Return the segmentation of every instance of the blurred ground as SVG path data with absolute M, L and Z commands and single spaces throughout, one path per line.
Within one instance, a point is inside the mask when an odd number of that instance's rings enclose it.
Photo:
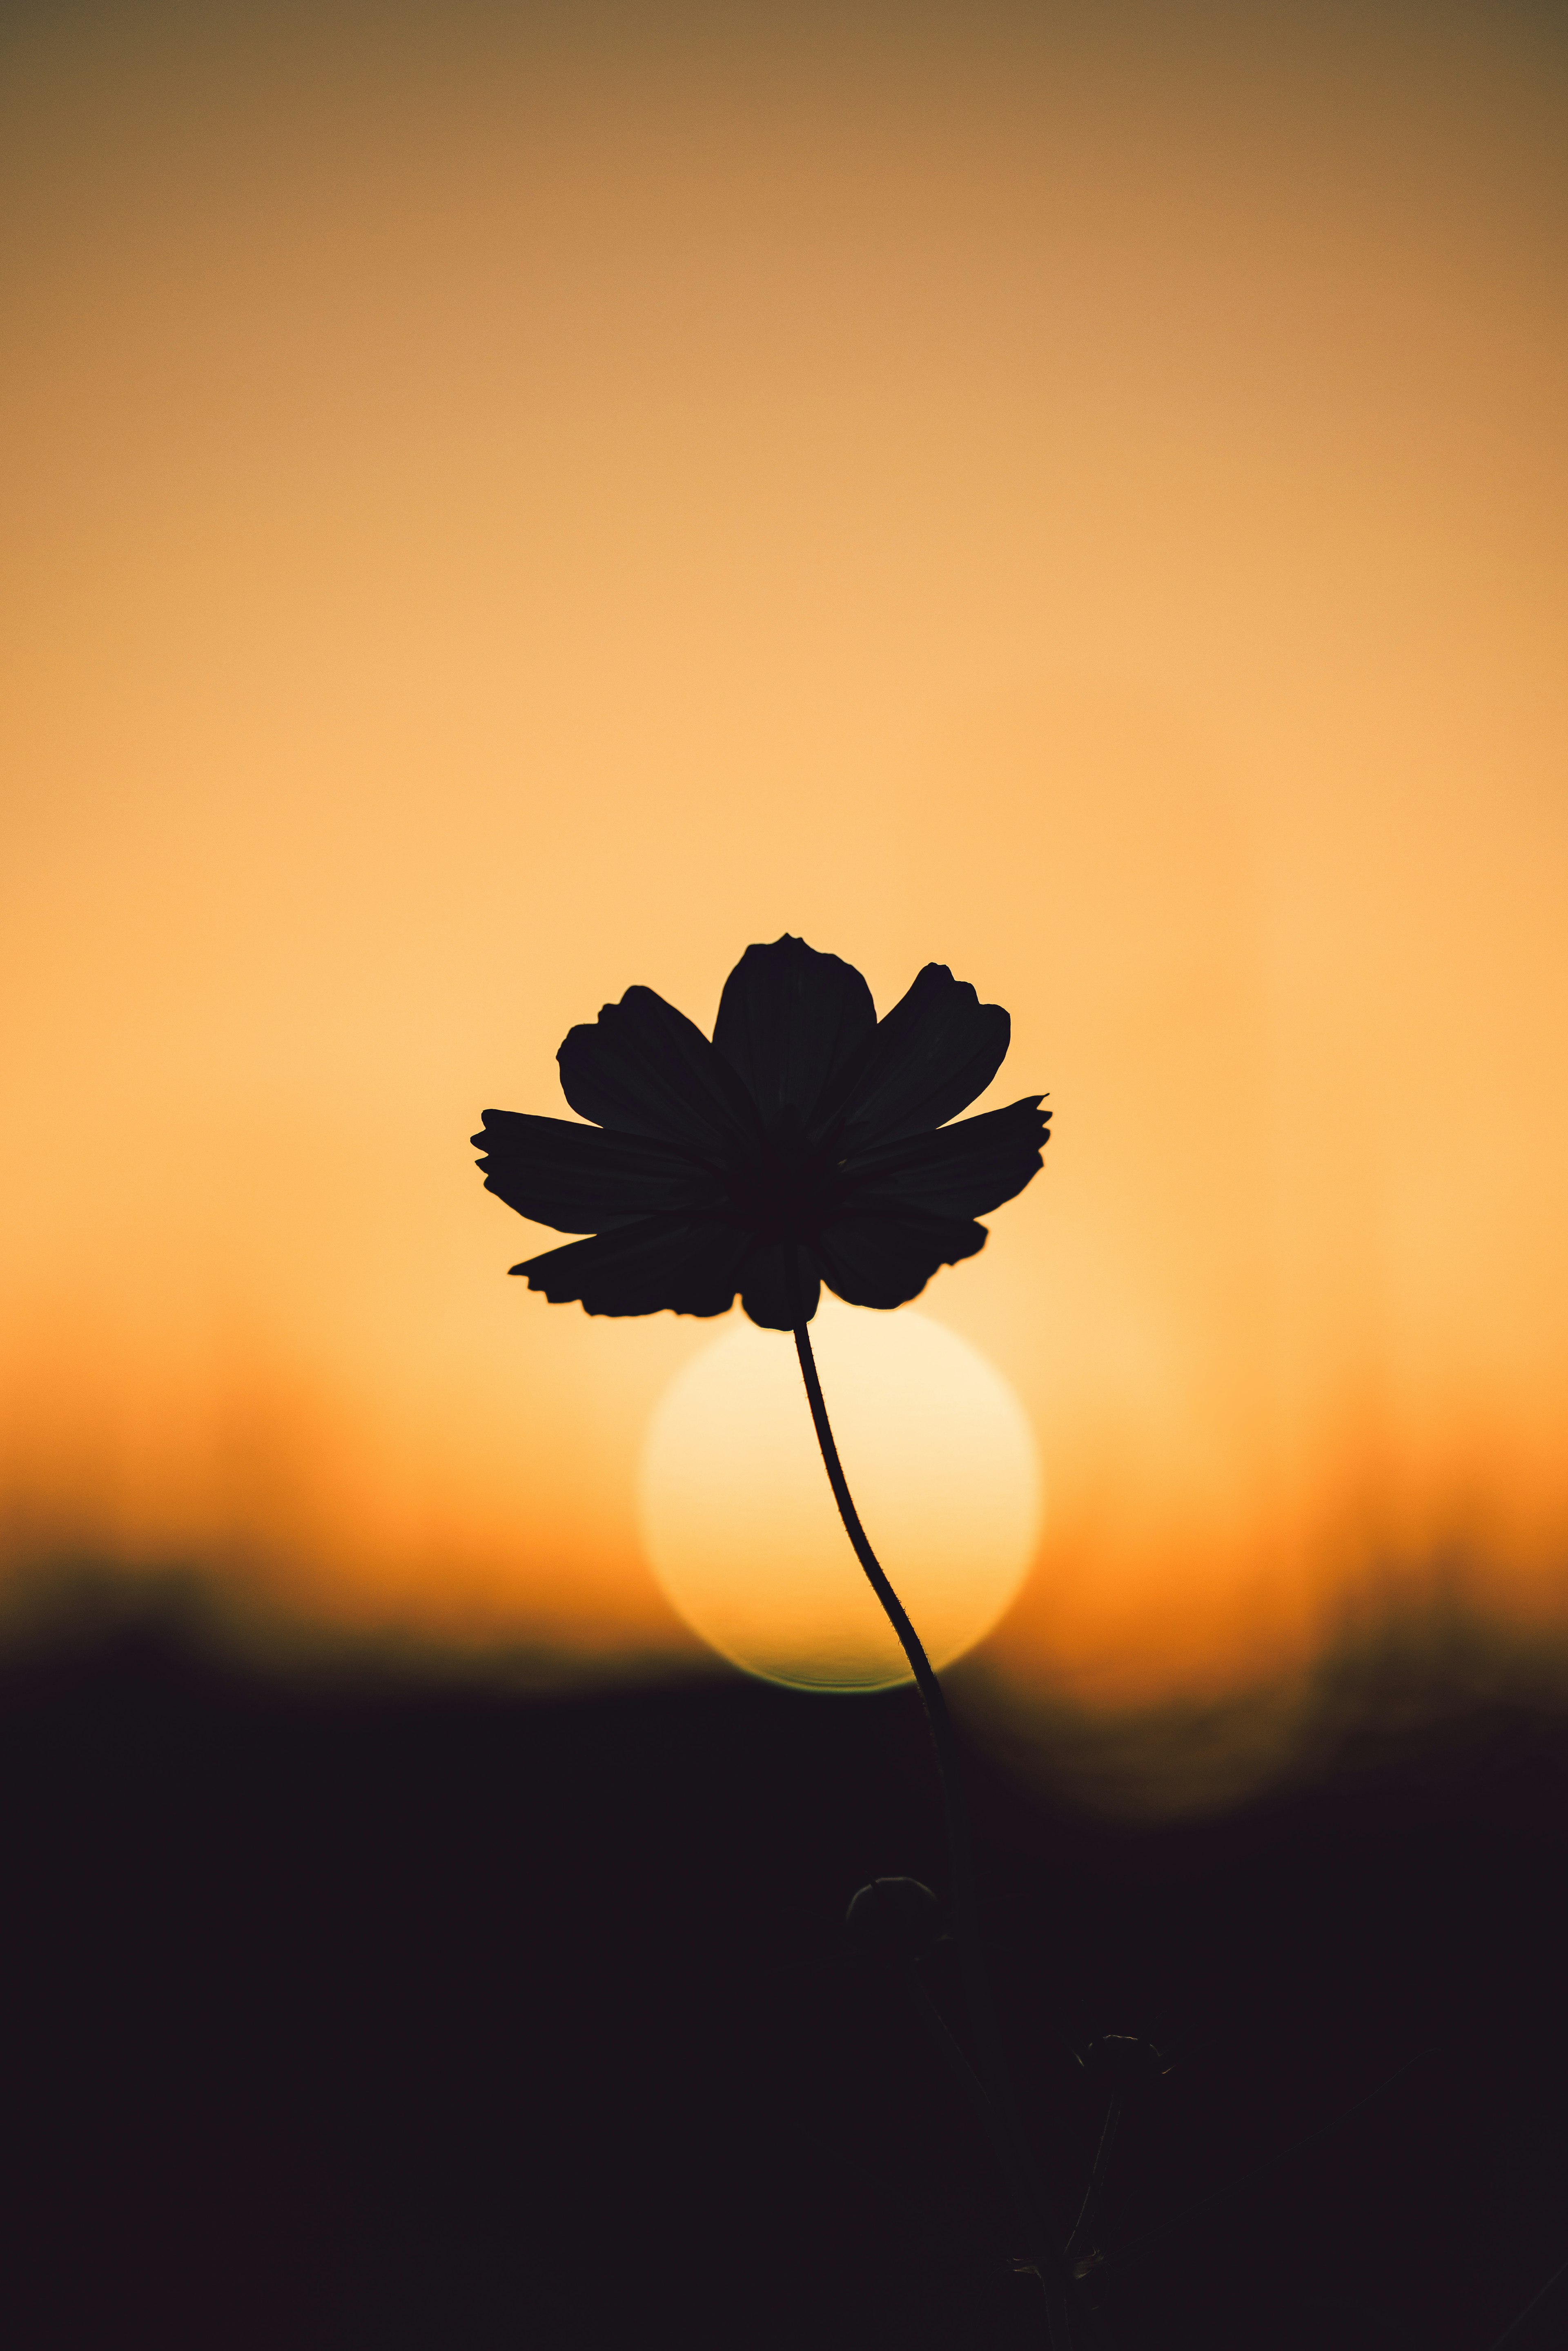
M 374 1676 L 288 1680 L 223 1660 L 167 1616 L 19 1641 L 0 1660 L 0 2053 L 5 2117 L 0 2216 L 7 2345 L 408 2351 L 671 2344 L 729 2351 L 1027 2345 L 1043 2339 L 984 2154 L 890 1987 L 843 1964 L 837 1924 L 854 1886 L 875 1873 L 940 1876 L 921 1729 L 908 1697 L 818 1702 L 742 1683 L 562 1699 Z M 1176 2064 L 1123 2129 L 1102 2307 L 1115 2351 L 1398 2346 L 1485 2351 L 1568 2254 L 1567 1721 L 1497 1708 L 1405 1744 L 1342 1754 L 1318 1784 L 1206 1823 L 1126 1828 L 1018 1794 L 976 1762 L 988 1914 L 1028 2116 L 1065 2201 L 1100 2116 L 1070 2044 L 1106 2030 L 1152 2034 Z M 1343 2128 L 1128 2260 L 1140 2241 L 1207 2192 L 1328 2122 L 1420 2051 L 1422 2062 Z M 1510 2343 L 1526 2351 L 1563 2340 L 1566 2286 Z

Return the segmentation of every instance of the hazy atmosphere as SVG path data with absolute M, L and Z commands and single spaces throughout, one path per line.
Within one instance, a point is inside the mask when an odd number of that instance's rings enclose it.
M 398 7 L 11 8 L 5 18 L 1 959 L 9 1136 L 0 1238 L 4 1552 L 17 1590 L 64 1568 L 207 1579 L 239 1621 L 514 1656 L 559 1679 L 691 1672 L 707 1656 L 656 1583 L 637 1505 L 645 1437 L 675 1374 L 727 1324 L 593 1321 L 505 1277 L 547 1238 L 482 1191 L 468 1140 L 486 1104 L 564 1115 L 553 1055 L 567 1029 L 643 981 L 706 1026 L 741 949 L 789 930 L 864 970 L 882 1011 L 935 959 L 1013 1014 L 1012 1052 L 982 1107 L 1047 1089 L 1055 1125 L 1043 1175 L 920 1301 L 1010 1385 L 1032 1430 L 1045 1495 L 1033 1567 L 955 1688 L 981 1735 L 1028 1741 L 1043 1710 L 1206 1703 L 1292 1677 L 1365 1628 L 1458 1610 L 1552 1656 L 1568 1636 L 1568 1107 L 1567 306 L 1566 53 L 1551 13 L 1522 9 Z

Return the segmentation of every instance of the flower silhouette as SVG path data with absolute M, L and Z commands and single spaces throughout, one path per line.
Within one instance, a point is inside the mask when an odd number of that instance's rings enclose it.
M 486 1109 L 478 1144 L 486 1187 L 528 1219 L 588 1236 L 509 1269 L 554 1302 L 579 1301 L 591 1314 L 724 1313 L 738 1290 L 748 1316 L 762 1326 L 787 1331 L 814 1314 L 822 1281 L 851 1304 L 891 1309 L 915 1296 L 936 1270 L 978 1252 L 988 1234 L 975 1219 L 1018 1194 L 1040 1168 L 1049 1116 L 1035 1095 L 953 1126 L 946 1124 L 990 1083 L 1010 1042 L 1009 1016 L 933 963 L 879 1023 L 865 979 L 850 965 L 790 935 L 747 949 L 725 985 L 712 1041 L 655 991 L 638 986 L 568 1035 L 558 1054 L 566 1101 L 590 1124 Z

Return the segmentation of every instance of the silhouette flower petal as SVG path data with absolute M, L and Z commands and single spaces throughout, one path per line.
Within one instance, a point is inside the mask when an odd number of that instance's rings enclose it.
M 713 1042 L 746 1084 L 768 1128 L 777 1125 L 782 1112 L 791 1112 L 803 1131 L 810 1132 L 825 1092 L 853 1055 L 875 1033 L 876 1017 L 871 992 L 861 974 L 838 957 L 812 950 L 801 940 L 787 935 L 772 945 L 749 946 L 724 986 Z
M 471 1139 L 488 1155 L 479 1160 L 487 1188 L 523 1216 L 568 1232 L 601 1231 L 657 1212 L 722 1209 L 727 1194 L 721 1179 L 668 1144 L 648 1138 L 531 1114 L 486 1109 L 482 1114 L 482 1132 Z
M 814 1313 L 822 1280 L 850 1302 L 890 1309 L 918 1294 L 936 1270 L 977 1253 L 988 1236 L 976 1219 L 1019 1192 L 1039 1168 L 1049 1120 L 1037 1095 L 952 1126 L 946 1123 L 988 1084 L 1009 1047 L 1009 1015 L 932 964 L 879 1024 L 864 979 L 848 965 L 789 936 L 747 949 L 725 986 L 713 1042 L 652 989 L 637 987 L 569 1034 L 558 1055 L 566 1099 L 589 1124 L 489 1109 L 477 1136 L 486 1186 L 521 1214 L 559 1229 L 592 1235 L 512 1268 L 553 1301 L 578 1300 L 593 1314 L 723 1313 L 739 1290 L 747 1315 L 765 1327 L 786 1329 Z
M 749 1237 L 712 1218 L 652 1217 L 560 1247 L 510 1269 L 553 1302 L 580 1301 L 588 1312 L 614 1316 L 640 1315 L 663 1310 L 705 1317 L 725 1312 L 733 1302 L 742 1263 L 750 1246 Z
M 752 1321 L 764 1327 L 789 1331 L 798 1318 L 810 1321 L 820 1303 L 821 1279 L 817 1265 L 810 1251 L 795 1241 L 771 1241 L 757 1245 L 742 1270 L 741 1293 L 743 1308 Z M 790 1256 L 795 1259 L 791 1283 Z
M 915 1208 L 965 1218 L 984 1215 L 1017 1195 L 1039 1169 L 1048 1115 L 1040 1111 L 1041 1096 L 1033 1096 L 971 1120 L 851 1154 L 844 1162 L 845 1176 L 855 1181 L 858 1207 Z
M 848 1084 L 841 1106 L 847 1136 L 889 1140 L 944 1124 L 982 1092 L 999 1069 L 1010 1041 L 1010 1019 L 1002 1007 L 980 1005 L 974 987 L 955 981 L 946 967 L 934 964 L 925 967 L 902 1000 L 890 1010 L 847 1073 Z
M 756 1135 L 757 1110 L 742 1081 L 694 1023 L 649 987 L 633 987 L 616 1004 L 604 1006 L 596 1023 L 573 1027 L 558 1052 L 562 1088 L 570 1105 L 583 1117 L 612 1130 L 662 1138 L 691 1151 L 725 1155 Z
M 882 1211 L 868 1203 L 863 1212 L 839 1218 L 821 1236 L 815 1249 L 828 1287 L 849 1303 L 890 1310 L 918 1295 L 936 1270 L 977 1254 L 988 1238 L 986 1228 L 977 1223 L 915 1210 Z

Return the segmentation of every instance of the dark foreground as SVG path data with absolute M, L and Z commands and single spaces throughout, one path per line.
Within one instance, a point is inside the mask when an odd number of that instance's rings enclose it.
M 855 1885 L 875 1874 L 942 1876 L 911 1700 L 810 1702 L 747 1685 L 552 1702 L 405 1686 L 302 1691 L 214 1663 L 168 1631 L 125 1630 L 0 1657 L 1 2337 L 8 2346 L 158 2345 L 161 2351 L 456 2351 L 673 2344 L 701 2351 L 901 2351 L 1041 2342 L 1036 2289 L 1009 2270 L 1010 2230 L 986 2156 L 894 1985 L 843 1963 L 837 1922 Z M 1124 2125 L 1101 2302 L 1113 2351 L 1487 2350 L 1568 2256 L 1568 1732 L 1500 1720 L 1464 1740 L 1214 1824 L 1130 1834 L 1034 1811 L 979 1780 L 987 1905 L 1010 2039 L 1036 2143 L 1066 2202 L 1093 2142 L 1102 2100 L 1070 2046 L 1105 2031 L 1151 2035 L 1176 2064 Z M 1138 2249 L 1189 2205 L 1319 2129 L 1420 2052 L 1417 2064 L 1343 2126 Z M 1509 2340 L 1509 2351 L 1568 2344 L 1568 2279 Z

